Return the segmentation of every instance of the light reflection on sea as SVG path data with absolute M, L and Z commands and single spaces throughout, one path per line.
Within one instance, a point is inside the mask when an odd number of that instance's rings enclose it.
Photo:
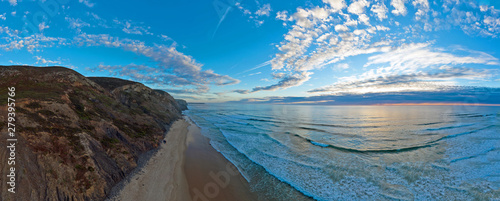
M 477 199 L 482 200 L 500 199 L 500 107 L 477 107 L 473 109 L 462 106 L 330 106 L 201 104 L 191 106 L 186 113 L 203 129 L 203 133 L 211 139 L 211 144 L 240 169 L 255 191 L 260 192 L 262 200 L 360 200 L 364 199 L 391 200 L 465 200 Z

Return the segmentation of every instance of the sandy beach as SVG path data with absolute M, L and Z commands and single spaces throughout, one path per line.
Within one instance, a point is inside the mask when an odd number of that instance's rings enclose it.
M 201 130 L 186 117 L 177 121 L 172 125 L 165 138 L 166 143 L 163 143 L 159 149 L 146 163 L 142 168 L 125 181 L 121 189 L 109 200 L 134 201 L 139 200 L 160 201 L 204 201 L 215 200 L 219 201 L 248 200 L 256 200 L 256 196 L 250 191 L 248 184 L 235 167 L 209 144 L 209 140 L 201 134 Z
M 184 164 L 184 154 L 186 147 L 186 134 L 188 130 L 189 123 L 182 119 L 173 123 L 165 138 L 166 143 L 162 143 L 158 151 L 152 156 L 144 167 L 130 178 L 124 185 L 120 192 L 114 197 L 109 200 L 133 201 L 140 200 L 191 200 L 187 188 L 187 184 L 183 168 Z

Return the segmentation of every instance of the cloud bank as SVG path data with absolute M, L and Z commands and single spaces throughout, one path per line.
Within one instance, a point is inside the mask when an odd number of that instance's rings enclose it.
M 477 104 L 500 105 L 500 88 L 470 87 L 450 87 L 448 89 L 436 92 L 437 91 L 420 91 L 408 92 L 386 93 L 347 94 L 328 95 L 304 97 L 276 97 L 254 98 L 243 99 L 239 101 L 234 101 L 230 103 L 268 104 L 295 104 L 328 105 L 369 105 L 392 104 Z

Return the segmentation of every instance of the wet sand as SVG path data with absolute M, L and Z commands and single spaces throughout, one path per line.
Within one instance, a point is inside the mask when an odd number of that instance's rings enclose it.
M 248 183 L 233 164 L 226 159 L 223 155 L 215 150 L 209 143 L 209 139 L 202 135 L 200 128 L 193 123 L 190 125 L 187 140 L 187 149 L 185 154 L 186 158 L 185 163 L 185 171 L 190 190 L 190 194 L 193 201 L 241 201 L 253 201 L 257 200 L 257 196 L 251 192 Z
M 138 200 L 161 201 L 232 201 L 236 200 L 241 201 L 257 200 L 256 195 L 250 191 L 250 188 L 247 182 L 241 175 L 233 164 L 226 159 L 209 144 L 209 139 L 203 136 L 200 129 L 186 117 L 177 121 L 172 125 L 165 138 L 166 143 L 163 143 L 157 152 L 147 161 L 145 166 L 139 171 L 128 179 L 118 193 L 109 200 L 134 201 Z

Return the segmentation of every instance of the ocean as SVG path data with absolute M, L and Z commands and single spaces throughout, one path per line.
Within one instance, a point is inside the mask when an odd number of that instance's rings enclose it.
M 212 146 L 236 166 L 251 186 L 251 190 L 258 193 L 259 200 L 500 200 L 500 107 L 474 106 L 349 106 L 230 104 L 192 104 L 185 113 L 202 129 L 202 134 L 209 138 Z

